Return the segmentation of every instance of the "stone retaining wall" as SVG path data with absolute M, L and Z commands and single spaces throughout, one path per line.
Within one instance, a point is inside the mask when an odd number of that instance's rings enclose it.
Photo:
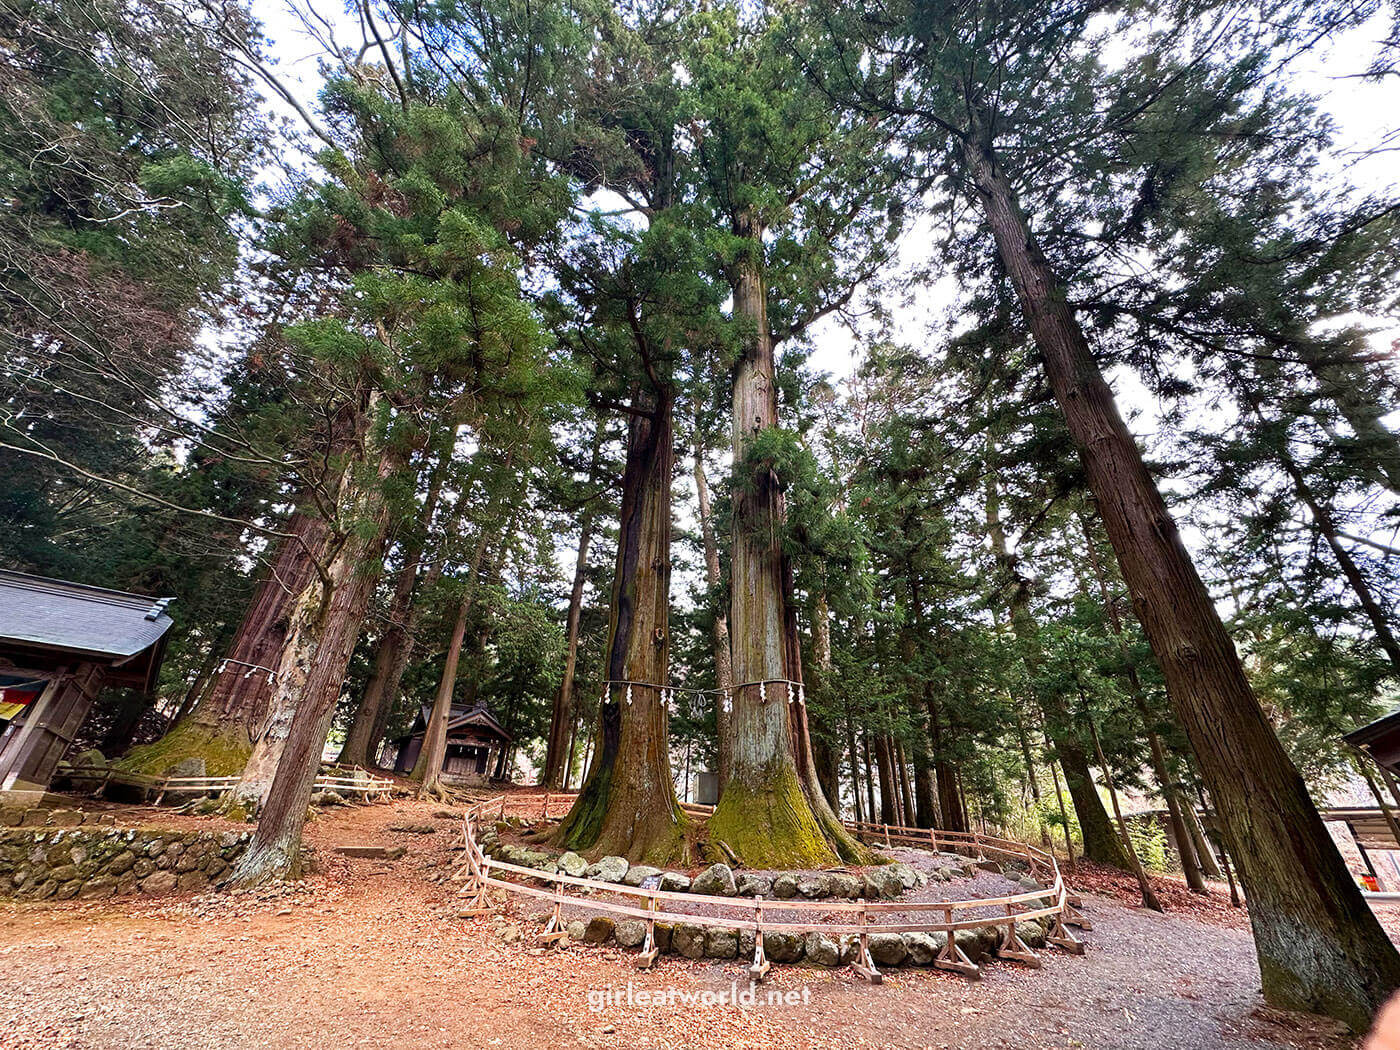
M 252 832 L 182 831 L 70 825 L 66 827 L 13 827 L 0 829 L 0 896 L 34 900 L 97 899 L 133 893 L 156 894 L 202 889 L 224 873 L 246 848 Z

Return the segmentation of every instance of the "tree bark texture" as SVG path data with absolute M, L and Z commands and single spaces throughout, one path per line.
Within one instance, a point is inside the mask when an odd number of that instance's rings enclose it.
M 1400 982 L 1400 959 L 1340 858 L 1302 781 L 1266 719 L 1222 623 L 1066 299 L 1065 291 L 1034 239 L 1011 184 L 988 145 L 979 137 L 963 141 L 963 159 L 1073 440 L 1133 602 L 1217 810 L 1248 899 L 1265 996 L 1275 1006 L 1326 1013 L 1361 1031 Z
M 708 829 L 712 838 L 726 842 L 746 864 L 757 868 L 816 867 L 835 862 L 837 855 L 814 814 L 793 754 L 789 707 L 790 689 L 778 683 L 790 678 L 781 527 L 785 510 L 776 475 L 764 465 L 746 466 L 747 451 L 756 435 L 778 425 L 774 348 L 768 321 L 762 261 L 763 231 L 756 219 L 745 215 L 736 232 L 748 241 L 747 255 L 734 263 L 734 315 L 751 327 L 735 370 L 733 387 L 732 442 L 736 475 L 733 494 L 731 554 L 731 628 L 734 687 L 731 721 L 732 765 Z
M 133 749 L 122 764 L 136 772 L 164 775 L 184 758 L 203 757 L 207 776 L 240 776 L 254 750 L 254 741 L 262 736 L 275 714 L 269 707 L 274 688 L 270 677 L 279 665 L 296 601 L 315 576 L 317 561 L 325 558 L 328 527 L 323 517 L 301 507 L 293 512 L 283 530 L 289 535 L 277 543 L 267 575 L 259 582 L 231 644 L 216 666 L 211 686 L 191 711 L 156 742 Z
M 259 821 L 250 844 L 228 878 L 231 883 L 245 885 L 299 874 L 301 835 L 327 735 L 349 662 L 380 574 L 389 525 L 389 510 L 383 487 L 387 479 L 404 465 L 405 458 L 393 449 L 377 449 L 371 435 L 366 434 L 366 458 L 373 456 L 374 477 L 366 478 L 352 467 L 342 478 L 337 502 L 343 526 L 322 577 L 316 575 L 296 599 L 279 665 L 272 709 L 291 712 L 269 776 L 251 761 L 238 790 L 244 798 L 254 794 L 261 800 Z M 366 419 L 373 420 L 375 399 L 370 397 Z
M 632 416 L 629 428 L 616 561 L 611 597 L 606 672 L 608 696 L 600 711 L 599 742 L 589 777 L 555 837 L 568 848 L 629 857 L 631 861 L 659 865 L 684 861 L 686 820 L 675 795 L 669 759 L 668 713 L 663 692 L 669 669 L 669 592 L 671 565 L 673 442 L 673 404 L 669 390 L 650 394 L 648 410 Z
M 721 784 L 727 783 L 732 745 L 730 713 L 722 699 L 734 685 L 731 657 L 731 645 L 728 612 L 721 606 L 716 608 L 713 629 L 713 646 L 717 687 L 720 691 L 716 696 L 716 723 L 717 729 L 718 779 Z M 697 436 L 694 472 L 699 508 L 702 541 L 704 550 L 707 588 L 713 593 L 718 590 L 721 570 L 719 552 L 711 501 L 703 460 L 703 449 Z
M 366 767 L 374 764 L 383 735 L 414 645 L 414 629 L 420 614 L 415 599 L 422 573 L 422 557 L 442 490 L 447 455 L 433 466 L 425 499 L 414 528 L 405 538 L 402 546 L 403 564 L 397 576 L 387 611 L 387 626 L 378 642 L 365 692 L 338 758 L 339 763 Z

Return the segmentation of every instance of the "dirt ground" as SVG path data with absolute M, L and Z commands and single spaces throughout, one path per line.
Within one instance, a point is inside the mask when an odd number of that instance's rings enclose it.
M 1222 900 L 1190 915 L 1145 913 L 1100 874 L 1085 876 L 1085 909 L 1094 922 L 1083 958 L 1048 950 L 1040 971 L 994 962 L 976 984 L 937 971 L 896 970 L 879 986 L 866 985 L 849 972 L 778 966 L 748 1003 L 684 1001 L 708 991 L 713 999 L 750 988 L 743 966 L 663 958 L 654 971 L 638 974 L 623 951 L 577 945 L 548 951 L 511 937 L 529 926 L 529 908 L 503 916 L 458 920 L 447 875 L 461 828 L 429 803 L 401 803 L 328 810 L 308 828 L 323 869 L 288 892 L 32 904 L 0 903 L 0 1049 L 49 1048 L 440 1047 L 939 1047 L 1231 1050 L 1274 1048 L 1337 1050 L 1354 1044 L 1323 1021 L 1264 1009 L 1248 930 Z M 342 858 L 334 845 L 404 845 L 409 853 L 395 862 Z M 390 824 L 432 825 L 433 834 L 390 830 Z M 786 1002 L 768 1002 L 769 990 L 785 993 Z M 196 818 L 174 818 L 185 825 L 214 823 Z

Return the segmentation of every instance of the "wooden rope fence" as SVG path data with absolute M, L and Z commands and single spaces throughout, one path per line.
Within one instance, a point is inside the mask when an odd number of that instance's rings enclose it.
M 566 904 L 645 922 L 647 934 L 635 963 L 640 969 L 652 966 L 657 956 L 655 928 L 658 921 L 753 932 L 755 947 L 749 974 L 760 981 L 771 966 L 764 952 L 764 932 L 801 934 L 822 933 L 832 937 L 854 936 L 858 943 L 855 973 L 876 984 L 883 980 L 869 950 L 870 937 L 878 934 L 943 933 L 944 943 L 932 965 L 976 979 L 982 971 L 957 944 L 956 932 L 995 925 L 1003 930 L 996 956 L 1038 968 L 1042 960 L 1017 934 L 1017 924 L 1042 917 L 1052 920 L 1046 942 L 1074 954 L 1083 954 L 1083 944 L 1067 928 L 1090 929 L 1091 925 L 1078 911 L 1081 902 L 1067 891 L 1053 854 L 1025 844 L 972 832 L 964 833 L 855 822 L 846 823 L 853 834 L 939 850 L 975 852 L 978 862 L 995 855 L 1026 864 L 1032 876 L 1048 883 L 1046 888 L 998 897 L 930 901 L 807 900 L 722 897 L 631 886 L 514 865 L 487 857 L 477 841 L 477 825 L 483 821 L 518 815 L 534 819 L 548 819 L 552 807 L 573 803 L 573 793 L 489 797 L 469 807 L 463 816 L 464 894 L 470 897 L 466 913 L 483 914 L 490 910 L 488 893 L 491 889 L 552 903 L 554 909 L 538 943 L 555 943 L 565 937 L 561 910 Z M 919 921 L 878 922 L 879 916 L 915 913 Z M 848 921 L 801 918 L 810 912 L 835 913 Z M 639 903 L 591 898 L 584 894 L 618 895 Z M 691 812 L 711 812 L 711 807 L 685 805 Z M 715 908 L 720 914 L 702 914 L 689 908 Z M 796 913 L 797 918 L 773 918 L 775 912 Z
M 153 799 L 153 805 L 160 805 L 166 794 L 219 795 L 240 783 L 238 776 L 208 777 L 161 777 L 135 773 L 110 766 L 74 766 L 63 762 L 57 768 L 55 777 L 77 782 L 97 781 L 96 787 L 87 789 L 93 797 L 99 797 L 113 784 L 137 788 L 145 799 Z M 359 777 L 343 775 L 338 767 L 330 772 L 318 775 L 314 783 L 314 789 L 334 791 L 339 794 L 360 795 L 366 802 L 389 798 L 396 786 L 392 779 L 365 774 Z

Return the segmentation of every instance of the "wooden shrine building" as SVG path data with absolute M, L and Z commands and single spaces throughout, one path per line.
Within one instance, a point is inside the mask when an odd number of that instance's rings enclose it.
M 1353 747 L 1366 753 L 1389 775 L 1400 774 L 1400 709 L 1345 734 L 1342 739 Z
M 0 791 L 46 791 L 58 763 L 73 740 L 99 691 L 106 686 L 129 687 L 149 692 L 154 688 L 172 622 L 165 608 L 172 601 L 0 570 Z
M 444 776 L 469 782 L 483 782 L 497 775 L 502 764 L 501 760 L 513 737 L 490 713 L 483 703 L 472 707 L 452 705 L 447 730 L 447 743 L 441 772 Z M 391 742 L 390 747 L 396 749 L 393 769 L 399 773 L 407 773 L 411 771 L 422 749 L 431 707 L 423 704 L 408 734 Z

